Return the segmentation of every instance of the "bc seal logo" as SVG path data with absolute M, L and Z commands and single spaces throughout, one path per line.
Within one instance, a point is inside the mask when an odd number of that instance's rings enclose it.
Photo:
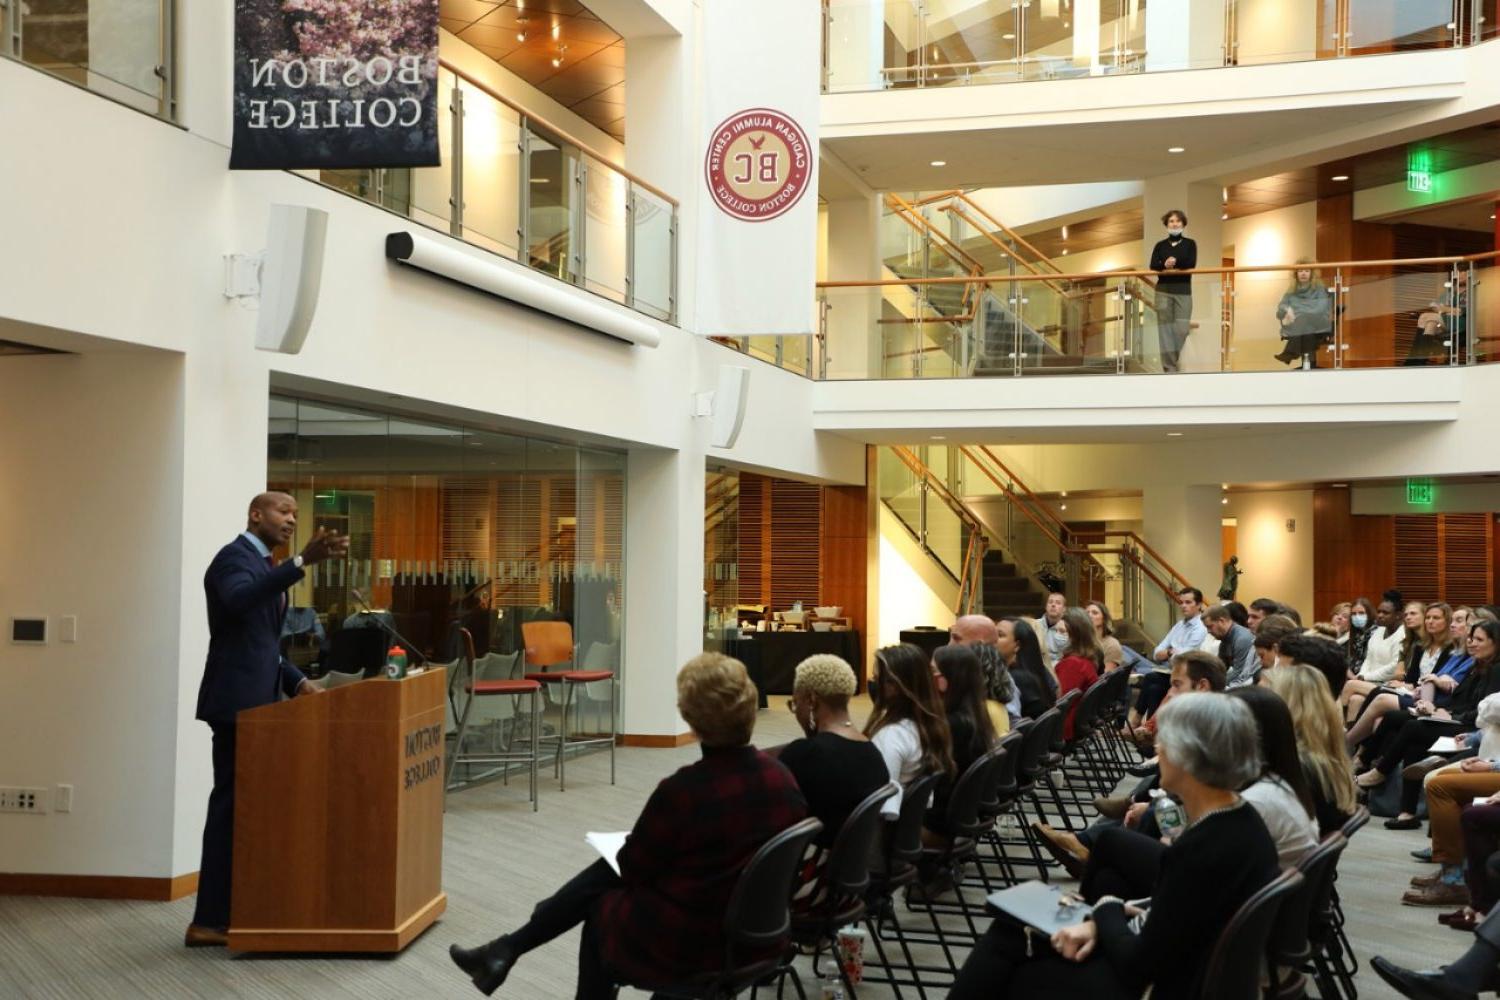
M 756 108 L 735 113 L 717 127 L 710 138 L 705 161 L 705 175 L 708 188 L 717 206 L 729 215 L 747 221 L 766 221 L 785 213 L 799 201 L 809 185 L 812 173 L 812 153 L 803 130 L 790 118 L 772 109 Z

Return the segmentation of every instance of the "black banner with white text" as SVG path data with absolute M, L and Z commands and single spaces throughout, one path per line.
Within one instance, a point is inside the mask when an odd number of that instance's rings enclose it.
M 437 79 L 438 63 L 438 0 L 235 0 L 234 131 L 230 169 L 267 169 L 439 166 Z

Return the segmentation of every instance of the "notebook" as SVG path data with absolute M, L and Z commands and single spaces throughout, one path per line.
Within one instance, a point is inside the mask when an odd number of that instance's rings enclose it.
M 597 851 L 603 859 L 607 861 L 617 874 L 621 874 L 617 857 L 628 836 L 628 832 L 587 832 L 584 840 Z
M 1018 884 L 987 896 L 987 903 L 992 910 L 1050 936 L 1061 928 L 1078 924 L 1092 911 L 1092 907 L 1071 892 L 1065 892 L 1061 886 L 1034 880 Z
M 1441 737 L 1434 741 L 1429 748 L 1429 753 L 1440 754 L 1445 754 L 1456 753 L 1461 749 L 1453 737 Z

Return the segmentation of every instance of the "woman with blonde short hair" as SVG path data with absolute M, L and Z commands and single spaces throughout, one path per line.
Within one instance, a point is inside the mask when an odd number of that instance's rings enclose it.
M 872 742 L 853 724 L 849 712 L 849 700 L 857 688 L 857 678 L 849 664 L 834 654 L 817 654 L 802 661 L 796 669 L 789 708 L 805 736 L 779 749 L 779 760 L 791 771 L 808 803 L 809 812 L 824 823 L 815 843 L 830 848 L 852 810 L 890 780 L 884 758 Z
M 576 998 L 613 998 L 620 983 L 652 988 L 719 970 L 725 951 L 723 920 L 738 874 L 763 843 L 807 815 L 806 803 L 788 769 L 748 744 L 755 724 L 758 696 L 742 662 L 717 653 L 704 653 L 685 664 L 677 676 L 677 708 L 701 743 L 702 758 L 663 779 L 650 796 L 616 860 L 619 873 L 604 859 L 595 862 L 534 908 L 530 919 L 516 931 L 474 948 L 450 947 L 450 958 L 487 995 L 502 984 L 519 958 L 581 924 Z M 744 957 L 774 959 L 779 952 L 774 945 L 762 955 Z

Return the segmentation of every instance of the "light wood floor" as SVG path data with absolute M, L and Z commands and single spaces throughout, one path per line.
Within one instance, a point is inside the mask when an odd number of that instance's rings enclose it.
M 522 784 L 484 786 L 451 796 L 446 821 L 445 886 L 450 902 L 445 918 L 395 959 L 359 957 L 233 958 L 217 949 L 186 951 L 180 937 L 192 913 L 192 898 L 170 903 L 140 903 L 0 896 L 0 998 L 253 998 L 310 997 L 386 998 L 479 996 L 445 956 L 450 942 L 477 943 L 523 922 L 533 904 L 595 857 L 582 841 L 585 831 L 628 829 L 656 781 L 698 755 L 696 747 L 675 750 L 621 749 L 617 785 L 608 785 L 608 759 L 597 754 L 570 765 L 567 793 L 544 781 L 540 813 L 530 812 Z M 1430 869 L 1411 860 L 1407 852 L 1426 843 L 1419 833 L 1389 833 L 1375 819 L 1354 840 L 1341 865 L 1340 887 L 1349 917 L 1349 929 L 1362 964 L 1359 986 L 1362 998 L 1395 997 L 1365 966 L 1373 952 L 1419 968 L 1450 959 L 1467 947 L 1469 937 L 1438 926 L 1434 910 L 1399 906 L 1397 899 L 1411 876 Z M 572 997 L 577 931 L 524 959 L 497 996 L 515 998 Z M 771 709 L 761 712 L 756 742 L 772 746 L 796 735 L 794 722 L 775 697 Z M 890 997 L 889 990 L 872 984 L 860 989 L 860 997 Z M 804 968 L 804 981 L 815 998 L 816 986 Z

